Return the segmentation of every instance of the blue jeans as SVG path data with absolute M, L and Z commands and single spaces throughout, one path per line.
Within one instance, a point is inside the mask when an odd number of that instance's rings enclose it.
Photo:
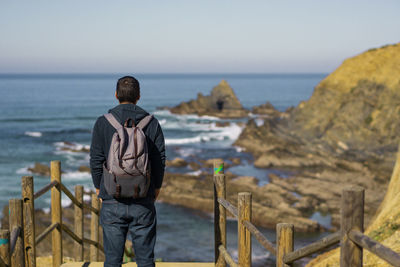
M 150 202 L 146 203 L 133 203 L 125 204 L 114 199 L 103 201 L 100 216 L 100 222 L 103 228 L 103 239 L 105 255 L 105 260 L 104 267 L 117 267 L 121 266 L 123 258 L 125 243 L 128 232 L 130 233 L 138 267 L 154 267 L 154 249 L 156 238 L 156 212 L 154 203 Z

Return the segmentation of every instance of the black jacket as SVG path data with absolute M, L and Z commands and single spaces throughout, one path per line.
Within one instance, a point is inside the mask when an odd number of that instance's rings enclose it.
M 115 128 L 110 124 L 104 116 L 100 116 L 97 120 L 93 128 L 92 139 L 90 150 L 90 164 L 92 177 L 95 188 L 100 189 L 99 197 L 104 200 L 113 198 L 112 196 L 108 195 L 104 187 L 103 176 L 103 164 L 107 159 L 113 134 L 116 132 Z M 146 200 L 154 200 L 155 190 L 161 187 L 163 179 L 165 167 L 165 143 L 163 133 L 157 118 L 153 118 L 149 124 L 144 128 L 144 132 L 147 138 L 149 153 L 149 158 L 151 165 L 151 183 Z M 141 119 L 148 115 L 148 113 L 137 105 L 131 104 L 121 104 L 108 111 L 121 123 L 125 122 L 128 118 L 132 118 L 135 122 L 136 126 Z

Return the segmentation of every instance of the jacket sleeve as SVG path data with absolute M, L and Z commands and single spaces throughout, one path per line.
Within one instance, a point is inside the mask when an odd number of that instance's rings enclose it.
M 159 123 L 157 123 L 157 127 L 155 136 L 154 141 L 154 145 L 152 146 L 152 150 L 149 156 L 150 156 L 151 168 L 151 174 L 153 180 L 154 178 L 155 188 L 157 189 L 161 188 L 164 176 L 165 168 L 165 162 L 166 158 L 165 151 L 165 142 L 163 132 Z
M 103 144 L 104 134 L 100 126 L 100 118 L 98 118 L 94 126 L 92 134 L 92 138 L 90 150 L 90 165 L 93 183 L 96 189 L 99 189 L 101 181 L 103 174 L 103 164 L 106 160 L 104 152 Z

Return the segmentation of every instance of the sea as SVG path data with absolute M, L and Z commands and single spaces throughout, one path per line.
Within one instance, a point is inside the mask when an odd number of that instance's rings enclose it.
M 118 104 L 114 94 L 117 79 L 127 74 L 0 74 L 0 207 L 6 205 L 9 199 L 21 197 L 21 176 L 32 175 L 28 169 L 37 162 L 48 165 L 53 160 L 60 160 L 62 165 L 62 181 L 71 190 L 78 184 L 84 185 L 86 190 L 94 190 L 90 174 L 78 171 L 79 166 L 89 166 L 89 157 L 87 153 L 78 151 L 84 148 L 89 148 L 92 128 L 96 119 Z M 198 93 L 206 95 L 223 79 L 229 83 L 244 107 L 250 109 L 254 106 L 270 102 L 279 110 L 283 111 L 311 97 L 314 87 L 328 74 L 322 73 L 315 74 L 134 74 L 141 84 L 141 98 L 138 105 L 154 115 L 160 121 L 166 140 L 167 158 L 171 160 L 178 157 L 190 160 L 194 157 L 201 159 L 238 157 L 242 159 L 241 164 L 226 170 L 235 174 L 257 177 L 260 186 L 268 183 L 268 173 L 279 173 L 279 170 L 259 169 L 252 166 L 253 158 L 238 147 L 233 146 L 233 142 L 238 138 L 248 118 L 239 120 L 223 120 L 215 117 L 191 115 L 173 115 L 164 107 L 173 107 L 181 102 L 196 98 Z M 214 257 L 213 221 L 212 215 L 160 202 L 156 204 L 158 219 L 158 233 L 155 256 L 162 261 L 213 261 Z M 273 266 L 273 257 L 253 239 L 253 266 Z M 227 227 L 228 251 L 237 259 L 237 223 L 229 219 Z M 325 233 L 302 234 L 295 233 L 295 247 L 310 243 L 325 235 Z M 50 204 L 50 194 L 48 193 L 35 201 L 35 207 L 49 212 Z M 49 183 L 49 178 L 34 174 L 34 186 L 36 190 Z M 329 227 L 331 217 L 313 213 L 312 218 Z M 168 172 L 185 172 L 195 175 L 199 174 L 193 170 L 170 168 Z M 275 240 L 275 230 L 260 229 L 271 240 Z M 64 196 L 61 203 L 66 207 L 72 203 Z M 230 121 L 229 127 L 221 127 L 218 122 Z M 65 148 L 72 148 L 74 152 Z

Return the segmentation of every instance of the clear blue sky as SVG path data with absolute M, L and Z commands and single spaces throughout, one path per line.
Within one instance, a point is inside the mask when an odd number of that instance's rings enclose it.
M 54 72 L 61 73 L 114 73 L 123 72 L 146 73 L 162 73 L 269 72 L 331 72 L 346 58 L 374 47 L 400 42 L 400 0 L 350 1 L 338 0 L 332 1 L 257 1 L 213 0 L 123 1 L 77 0 L 61 1 L 0 1 L 0 73 Z

